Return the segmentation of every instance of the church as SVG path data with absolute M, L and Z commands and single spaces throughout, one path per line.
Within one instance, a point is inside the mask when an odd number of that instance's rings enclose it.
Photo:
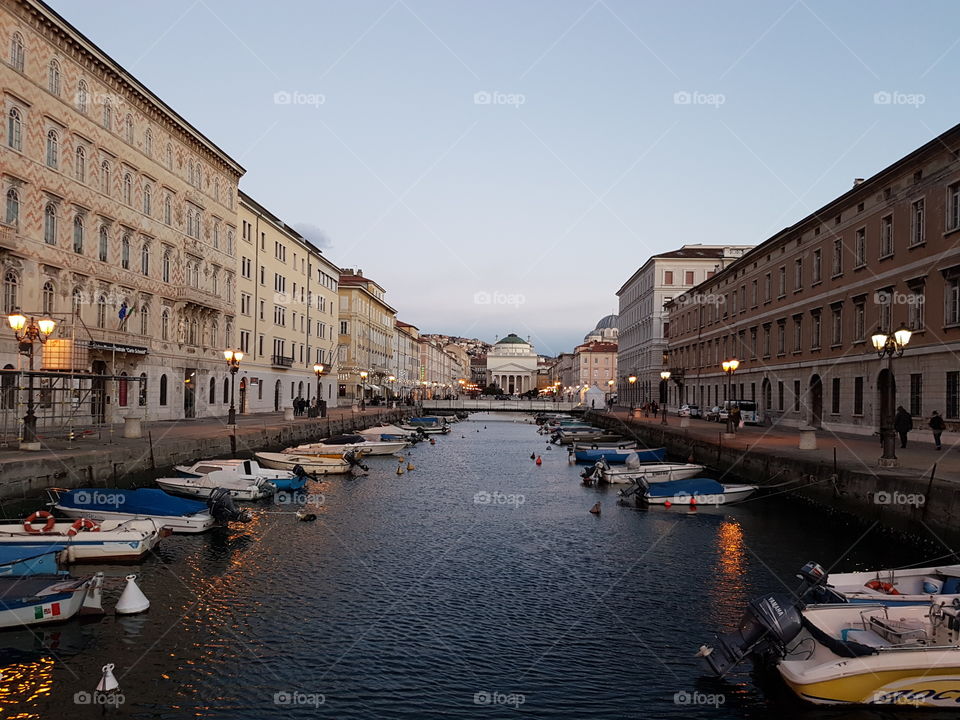
M 495 343 L 486 355 L 486 369 L 487 383 L 497 385 L 506 394 L 521 394 L 537 388 L 538 356 L 530 342 L 513 333 L 511 333 Z

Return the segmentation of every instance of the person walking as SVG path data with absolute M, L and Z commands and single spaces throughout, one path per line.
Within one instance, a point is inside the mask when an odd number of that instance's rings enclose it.
M 936 450 L 942 450 L 941 439 L 941 435 L 945 428 L 945 423 L 943 419 L 939 414 L 938 411 L 933 411 L 929 424 L 933 434 Z
M 894 421 L 894 430 L 899 434 L 901 443 L 901 448 L 906 448 L 907 444 L 907 433 L 913 429 L 913 425 L 911 416 L 902 406 L 898 406 Z

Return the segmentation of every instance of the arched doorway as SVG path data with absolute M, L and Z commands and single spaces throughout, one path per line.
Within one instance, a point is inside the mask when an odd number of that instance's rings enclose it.
M 118 382 L 117 392 L 118 390 L 118 407 L 127 407 L 128 403 L 128 388 L 127 373 L 123 370 L 120 374 L 121 378 Z
M 246 378 L 241 378 L 239 386 L 239 411 L 242 415 L 247 412 L 247 382 Z
M 896 384 L 895 377 L 887 367 L 880 371 L 877 380 L 877 400 L 876 407 L 878 411 L 876 419 L 876 425 L 882 431 L 886 428 L 892 430 L 896 403 Z
M 817 428 L 821 428 L 822 424 L 823 398 L 823 389 L 821 377 L 816 373 L 810 379 L 808 398 L 808 424 L 812 427 Z
M 766 423 L 770 412 L 772 409 L 772 387 L 769 379 L 764 378 L 761 385 L 760 408 L 759 419 L 761 423 Z
M 105 402 L 106 382 L 103 377 L 95 377 L 91 383 L 91 413 L 94 423 L 101 424 L 105 423 Z M 94 375 L 103 376 L 106 374 L 106 362 L 98 360 L 92 363 L 92 371 Z
M 275 384 L 274 401 L 274 409 L 276 412 L 280 411 L 281 397 L 281 381 L 278 379 Z
M 8 372 L 3 374 L 0 380 L 0 409 L 6 410 L 13 409 L 16 403 L 16 375 L 12 372 Z M 14 365 L 8 364 L 4 366 L 4 370 L 15 370 Z
M 196 370 L 188 368 L 184 370 L 184 380 L 183 409 L 185 418 L 194 418 L 196 415 Z

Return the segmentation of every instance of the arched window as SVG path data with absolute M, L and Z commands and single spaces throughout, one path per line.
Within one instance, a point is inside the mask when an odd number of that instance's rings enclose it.
M 189 323 L 189 328 L 188 343 L 192 345 L 196 345 L 197 343 L 198 333 L 199 327 L 197 319 L 191 319 Z
M 56 245 L 57 225 L 57 217 L 56 206 L 52 203 L 48 203 L 45 208 L 44 215 L 44 242 L 49 245 Z
M 150 247 L 148 242 L 144 241 L 141 250 L 141 273 L 145 276 L 149 276 L 150 256 Z
M 211 324 L 210 336 L 209 343 L 205 342 L 204 344 L 215 345 L 218 343 L 219 327 L 217 321 L 213 320 Z
M 22 151 L 22 116 L 21 111 L 15 107 L 9 110 L 8 117 L 8 146 L 13 149 L 18 151 Z
M 212 273 L 211 280 L 211 289 L 214 295 L 219 296 L 219 273 L 215 271 Z
M 169 283 L 170 281 L 171 258 L 170 251 L 166 250 L 163 254 L 162 265 L 162 278 L 163 282 Z
M 223 389 L 222 400 L 223 404 L 227 404 L 229 401 L 229 379 L 224 377 L 223 385 Z
M 232 229 L 228 229 L 227 234 L 227 250 L 228 254 L 233 255 L 234 253 L 234 233 Z
M 101 164 L 101 192 L 109 196 L 111 193 L 111 171 L 109 162 L 107 160 L 103 160 Z
M 125 119 L 125 128 L 126 138 L 128 142 L 132 144 L 134 141 L 134 124 L 133 120 L 132 115 L 128 113 Z
M 143 199 L 143 213 L 149 216 L 152 214 L 152 186 L 148 184 L 144 186 Z
M 108 262 L 109 237 L 108 230 L 105 225 L 101 225 L 99 231 L 99 260 L 102 262 Z
M 82 146 L 78 146 L 75 153 L 75 179 L 80 182 L 85 182 L 85 150 Z
M 167 406 L 167 374 L 162 374 L 160 379 L 159 392 L 159 406 Z
M 216 401 L 216 379 L 211 376 L 209 386 L 209 393 L 208 402 L 210 405 L 214 405 Z
M 138 405 L 141 407 L 146 406 L 147 402 L 147 377 L 146 373 L 141 373 L 138 392 Z
M 60 64 L 56 59 L 50 61 L 48 69 L 48 88 L 50 93 L 59 97 L 61 88 L 61 75 Z
M 213 223 L 212 232 L 212 237 L 213 245 L 215 249 L 219 249 L 220 245 L 219 239 L 220 235 L 220 222 L 215 220 Z
M 54 287 L 51 281 L 46 281 L 43 286 L 42 291 L 42 312 L 47 316 L 52 315 L 55 311 L 55 292 Z
M 74 253 L 82 254 L 84 245 L 84 225 L 83 216 L 78 214 L 74 219 L 73 246 Z
M 121 407 L 126 407 L 128 403 L 128 382 L 126 378 L 127 373 L 124 371 L 120 372 L 121 378 L 118 382 L 118 405 Z
M 78 83 L 77 96 L 77 107 L 80 112 L 86 114 L 88 107 L 88 89 L 85 80 L 81 79 Z
M 194 174 L 194 164 L 192 160 L 188 160 L 188 181 L 190 185 L 195 185 Z
M 6 224 L 11 225 L 18 225 L 19 217 L 20 203 L 19 194 L 15 188 L 10 188 L 6 194 Z
M 72 316 L 79 318 L 84 299 L 82 291 L 78 288 L 75 288 L 72 293 L 71 305 Z
M 46 139 L 46 165 L 51 168 L 58 169 L 59 157 L 59 134 L 52 129 L 48 131 Z
M 145 305 L 139 310 L 140 316 L 140 334 L 145 336 L 149 334 L 149 307 Z
M 219 202 L 220 198 L 219 199 L 220 191 L 220 181 L 219 177 L 214 177 L 214 186 L 213 195 L 215 201 Z
M 163 220 L 168 226 L 172 224 L 172 202 L 171 195 L 167 193 L 164 198 L 163 215 Z
M 24 66 L 25 54 L 23 37 L 18 31 L 12 34 L 11 43 L 10 63 L 13 68 L 21 73 L 24 72 Z
M 8 314 L 12 313 L 19 307 L 19 277 L 13 270 L 9 270 L 4 274 L 3 289 L 3 313 Z
M 96 326 L 99 328 L 106 328 L 106 298 L 102 293 L 97 300 L 97 307 Z
M 102 111 L 102 124 L 105 129 L 112 130 L 112 109 L 111 102 L 109 97 L 104 97 Z
M 149 127 L 145 130 L 144 141 L 144 151 L 147 156 L 152 156 L 153 144 L 153 138 L 152 131 Z
M 125 173 L 123 180 L 123 202 L 129 206 L 132 206 L 132 177 L 130 173 Z
M 172 144 L 167 143 L 165 153 L 166 164 L 167 168 L 172 170 L 173 164 L 173 155 Z
M 121 243 L 121 264 L 123 269 L 129 270 L 130 264 L 130 237 L 129 233 L 125 233 L 122 238 Z
M 161 339 L 165 341 L 169 341 L 169 311 L 165 307 L 161 314 Z

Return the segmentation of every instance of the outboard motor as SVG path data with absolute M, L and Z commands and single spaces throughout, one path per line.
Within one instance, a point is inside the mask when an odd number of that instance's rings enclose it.
M 292 472 L 297 478 L 309 477 L 308 473 L 305 470 L 301 464 L 297 464 L 292 468 Z
M 361 462 L 354 450 L 350 450 L 343 455 L 344 459 L 351 465 L 351 469 L 358 467 L 364 471 L 368 471 L 370 468 Z
M 737 665 L 749 656 L 763 664 L 784 656 L 788 643 L 795 639 L 802 629 L 802 611 L 809 595 L 825 585 L 826 573 L 820 565 L 809 561 L 797 576 L 804 581 L 796 596 L 784 594 L 770 594 L 750 601 L 736 630 L 717 636 L 715 648 L 704 644 L 696 655 L 703 657 L 710 672 L 722 678 Z
M 229 490 L 225 488 L 217 488 L 212 491 L 207 503 L 211 516 L 219 522 L 237 521 L 242 522 L 247 522 L 252 519 L 250 513 L 245 510 L 239 510 L 235 504 Z

